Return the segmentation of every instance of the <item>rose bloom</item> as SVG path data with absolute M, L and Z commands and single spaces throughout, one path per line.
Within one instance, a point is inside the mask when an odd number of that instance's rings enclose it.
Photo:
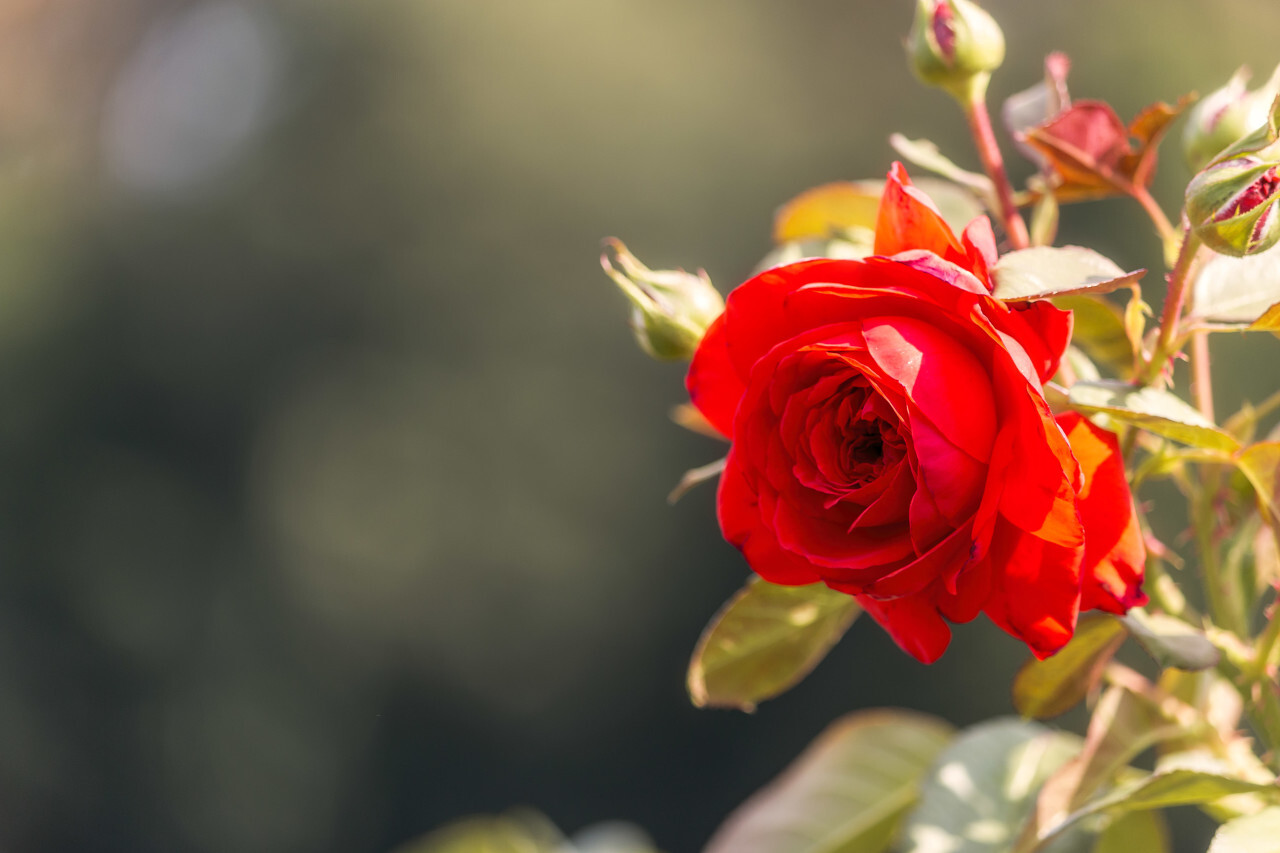
M 1043 659 L 1070 640 L 1080 610 L 1099 609 L 1118 614 L 1147 601 L 1141 587 L 1145 552 L 1115 435 L 1073 412 L 1054 416 L 1041 393 L 1071 339 L 1071 315 L 1046 301 L 1004 303 L 991 296 L 996 243 L 988 219 L 975 219 L 958 240 L 927 197 L 912 186 L 900 164 L 894 164 L 880 202 L 873 256 L 860 260 L 813 259 L 767 270 L 735 289 L 698 347 L 686 381 L 693 403 L 732 443 L 716 499 L 721 530 L 763 580 L 788 586 L 816 583 L 853 595 L 905 650 L 925 663 L 939 658 L 951 640 L 948 622 L 964 623 L 982 612 Z

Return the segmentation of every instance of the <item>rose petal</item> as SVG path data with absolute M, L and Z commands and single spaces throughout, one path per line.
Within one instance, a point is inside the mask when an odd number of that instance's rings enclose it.
M 735 452 L 731 450 L 726 461 L 726 467 L 721 476 L 717 499 L 717 513 L 724 538 L 740 550 L 753 570 L 768 582 L 784 585 L 804 585 L 817 582 L 821 579 L 815 567 L 801 557 L 780 547 L 775 536 L 762 520 L 757 497 L 750 489 L 735 458 Z
M 692 403 L 715 428 L 727 437 L 732 437 L 734 417 L 746 387 L 730 361 L 726 345 L 725 317 L 722 313 L 709 327 L 695 353 L 686 378 L 686 386 Z
M 885 317 L 866 321 L 862 326 L 868 352 L 884 372 L 901 384 L 906 396 L 948 440 L 980 462 L 988 461 L 996 432 L 996 409 L 989 375 L 970 350 L 936 328 L 916 319 L 905 317 Z
M 868 614 L 884 628 L 901 648 L 923 663 L 928 664 L 938 659 L 949 645 L 952 632 L 931 601 L 923 595 L 887 600 L 880 600 L 864 595 L 858 597 L 858 601 Z M 839 591 L 840 584 L 828 584 Z
M 965 252 L 952 231 L 927 195 L 913 187 L 905 169 L 898 161 L 891 166 L 882 196 L 877 218 L 874 251 L 875 255 L 890 256 L 907 250 L 920 250 L 932 252 L 945 260 L 959 263 L 965 259 Z
M 1035 656 L 1043 659 L 1053 654 L 1069 641 L 1074 631 L 1081 598 L 1081 580 L 1080 569 L 1083 556 L 1083 543 L 1077 546 L 1063 546 L 1024 532 L 1003 520 L 997 524 L 991 548 L 993 590 L 983 609 L 990 618 L 1010 634 L 1026 642 Z
M 1121 615 L 1129 608 L 1146 604 L 1147 596 L 1140 590 L 1144 575 L 1145 547 L 1125 474 L 1118 441 L 1114 434 L 1097 426 L 1077 412 L 1058 415 L 1057 421 L 1066 434 L 1084 475 L 1084 486 L 1079 494 L 1078 503 L 1086 537 L 1083 567 L 1082 609 L 1100 609 Z

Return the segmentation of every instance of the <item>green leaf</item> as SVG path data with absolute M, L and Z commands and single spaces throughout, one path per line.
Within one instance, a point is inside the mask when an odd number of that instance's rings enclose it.
M 541 814 L 525 811 L 515 811 L 499 817 L 473 817 L 457 821 L 396 849 L 393 853 L 563 853 L 565 841 L 562 835 Z
M 1096 382 L 1078 382 L 1069 389 L 1069 402 L 1072 407 L 1087 413 L 1104 413 L 1118 420 L 1135 425 L 1153 433 L 1193 446 L 1231 452 L 1239 448 L 1239 442 L 1205 418 L 1195 409 L 1171 393 L 1153 388 L 1137 387 L 1121 381 L 1100 381 Z
M 1280 521 L 1280 449 L 1280 441 L 1267 441 L 1251 445 L 1236 455 L 1235 462 L 1255 490 L 1259 505 L 1263 511 Z
M 891 844 L 903 815 L 917 800 L 920 780 L 954 734 L 949 725 L 935 718 L 911 712 L 879 710 L 852 713 L 831 725 L 779 778 L 760 791 L 730 816 L 713 837 L 704 853 L 877 853 Z
M 1253 323 L 1269 313 L 1280 301 L 1280 251 L 1272 250 L 1240 258 L 1216 255 L 1206 263 L 1196 281 L 1193 291 L 1194 318 L 1210 322 L 1231 323 Z
M 1047 834 L 1041 836 L 1041 843 L 1058 835 L 1081 820 L 1092 815 L 1105 812 L 1119 815 L 1130 812 L 1187 805 L 1204 805 L 1232 795 L 1244 793 L 1262 793 L 1274 800 L 1280 791 L 1275 785 L 1252 782 L 1215 773 L 1186 769 L 1179 769 L 1147 775 L 1129 784 L 1120 786 L 1107 794 L 1094 800 L 1068 817 Z
M 1280 302 L 1273 305 L 1256 320 L 1249 325 L 1248 330 L 1253 331 L 1269 331 L 1280 337 Z
M 993 184 L 987 176 L 964 169 L 957 165 L 942 153 L 936 144 L 926 139 L 912 140 L 899 133 L 893 133 L 889 139 L 890 144 L 901 157 L 914 165 L 920 166 L 972 191 L 985 200 L 989 209 L 997 209 L 998 205 L 992 203 L 996 197 Z
M 1009 849 L 1031 809 L 1039 786 L 1079 749 L 1079 738 L 1064 733 L 1054 732 L 1041 725 L 1014 719 L 999 719 L 968 729 L 938 757 L 934 770 L 922 786 L 920 804 L 907 821 L 904 833 L 906 853 L 927 853 L 944 850 L 953 853 L 1004 853 Z M 1079 849 L 1074 841 L 1068 849 Z
M 1031 659 L 1020 669 L 1013 683 L 1013 704 L 1024 717 L 1041 719 L 1057 716 L 1079 703 L 1098 682 L 1103 670 L 1128 635 L 1122 623 L 1110 615 L 1095 613 L 1081 616 L 1072 640 L 1055 655 L 1044 660 Z
M 992 272 L 995 284 L 993 295 L 998 299 L 1013 301 L 1089 293 L 1102 294 L 1134 283 L 1145 275 L 1145 269 L 1127 273 L 1113 262 L 1091 250 L 1076 246 L 1061 247 L 1037 247 L 1010 252 L 1000 257 Z
M 775 585 L 755 577 L 718 612 L 700 638 L 690 664 L 687 682 L 692 701 L 699 707 L 730 707 L 752 712 L 758 702 L 777 696 L 803 679 L 847 630 L 861 610 L 853 596 L 831 590 L 822 584 L 793 587 Z
M 1221 654 L 1203 632 L 1176 618 L 1161 614 L 1153 614 L 1140 608 L 1130 609 L 1122 621 L 1137 642 L 1162 668 L 1169 667 L 1190 671 L 1207 669 L 1216 665 Z
M 1117 376 L 1126 377 L 1132 372 L 1134 359 L 1132 348 L 1126 333 L 1123 315 L 1120 309 L 1102 297 L 1081 294 L 1073 296 L 1055 297 L 1052 302 L 1060 308 L 1073 312 L 1072 342 L 1088 354 L 1096 363 L 1108 366 Z
M 1280 808 L 1272 807 L 1255 814 L 1233 820 L 1221 826 L 1215 834 L 1207 853 L 1274 853 L 1280 841 Z
M 1094 847 L 1092 853 L 1167 853 L 1169 849 L 1169 833 L 1163 817 L 1156 811 L 1142 811 L 1125 814 L 1112 821 L 1100 834 Z

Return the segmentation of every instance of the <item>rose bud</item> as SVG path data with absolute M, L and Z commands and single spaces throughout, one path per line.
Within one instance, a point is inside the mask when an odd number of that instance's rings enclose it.
M 1280 97 L 1276 97 L 1265 124 L 1221 153 L 1190 182 L 1186 194 L 1186 213 L 1195 234 L 1209 247 L 1223 254 L 1239 257 L 1264 251 L 1280 241 L 1280 215 L 1276 212 L 1280 197 Z
M 1246 68 L 1239 69 L 1226 85 L 1201 99 L 1189 112 L 1182 139 L 1184 155 L 1192 171 L 1198 171 L 1225 149 L 1266 122 L 1269 107 L 1280 92 L 1280 65 L 1269 79 L 1260 89 L 1248 92 L 1246 85 L 1250 74 Z
M 659 360 L 686 360 L 691 358 L 708 327 L 724 311 L 724 300 L 703 270 L 693 274 L 680 270 L 651 270 L 636 259 L 619 240 L 611 239 L 605 243 L 614 252 L 619 269 L 613 265 L 607 252 L 601 256 L 602 267 L 632 303 L 633 309 L 630 320 L 637 341 L 646 353 Z
M 915 19 L 907 44 L 908 56 L 913 70 L 921 82 L 944 89 L 966 103 L 973 95 L 984 91 L 991 72 L 1002 64 L 1005 51 L 1004 37 L 997 23 L 988 13 L 969 0 L 918 0 Z

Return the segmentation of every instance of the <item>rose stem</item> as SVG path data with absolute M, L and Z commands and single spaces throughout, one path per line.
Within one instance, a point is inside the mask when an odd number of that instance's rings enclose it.
M 1197 408 L 1206 419 L 1216 423 L 1214 405 L 1208 332 L 1197 332 L 1192 335 L 1191 343 L 1192 347 L 1191 358 L 1193 373 L 1192 388 Z
M 999 146 L 994 134 L 985 98 L 985 85 L 972 93 L 965 105 L 965 112 L 974 141 L 985 171 L 995 187 L 1003 226 L 1013 249 L 1024 249 L 1030 246 L 1029 235 L 1025 223 L 1017 209 Z
M 1146 188 L 1125 183 L 1123 187 L 1143 208 L 1155 226 L 1161 238 L 1166 244 L 1177 240 L 1179 236 L 1177 230 L 1169 220 L 1165 213 Z
M 1173 269 L 1167 277 L 1168 287 L 1162 312 L 1158 337 L 1140 383 L 1146 385 L 1154 383 L 1161 375 L 1167 361 L 1177 346 L 1177 329 L 1187 297 L 1190 274 L 1201 241 L 1188 229 L 1184 235 L 1179 253 Z

